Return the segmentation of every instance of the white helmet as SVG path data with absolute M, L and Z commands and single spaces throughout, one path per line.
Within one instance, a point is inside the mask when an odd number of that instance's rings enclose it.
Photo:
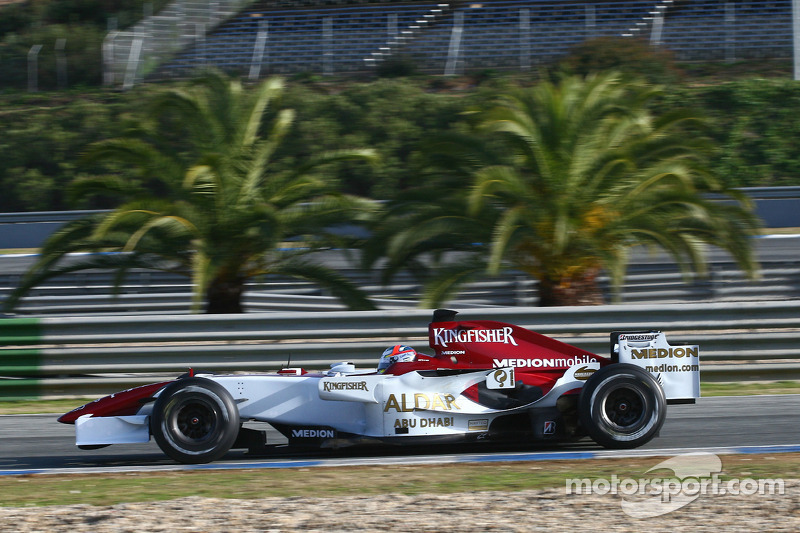
M 388 367 L 396 362 L 409 362 L 415 360 L 417 353 L 413 348 L 403 345 L 396 345 L 386 349 L 381 356 L 377 369 L 378 373 L 383 373 Z

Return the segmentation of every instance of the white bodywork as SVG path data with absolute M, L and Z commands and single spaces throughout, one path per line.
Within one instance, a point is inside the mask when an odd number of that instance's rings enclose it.
M 499 368 L 439 375 L 429 372 L 409 372 L 400 376 L 357 370 L 349 363 L 334 364 L 329 372 L 322 374 L 276 374 L 198 375 L 223 385 L 237 404 L 241 420 L 253 420 L 292 427 L 298 438 L 319 436 L 320 428 L 331 428 L 336 431 L 353 435 L 376 438 L 466 434 L 486 432 L 496 417 L 533 408 L 552 408 L 564 393 L 580 388 L 600 366 L 599 362 L 583 362 L 568 367 L 548 393 L 531 403 L 511 409 L 496 410 L 476 403 L 462 393 L 475 384 L 485 382 L 488 389 L 514 388 L 515 382 L 515 367 Z M 634 364 L 650 372 L 662 386 L 667 400 L 691 400 L 700 397 L 699 352 L 697 345 L 670 346 L 663 332 L 652 331 L 639 333 L 620 333 L 614 350 L 620 363 Z M 82 416 L 76 419 L 76 444 L 84 446 L 147 442 L 150 438 L 149 420 L 153 407 L 152 400 L 131 416 Z
M 149 422 L 149 415 L 142 415 L 103 417 L 93 417 L 89 415 L 80 416 L 75 422 L 76 432 L 76 446 L 105 445 L 127 443 L 143 443 L 150 441 Z
M 444 376 L 425 376 L 413 371 L 399 376 L 371 373 L 347 372 L 330 372 L 326 375 L 288 375 L 266 374 L 232 375 L 198 375 L 221 384 L 238 404 L 240 418 L 305 428 L 326 427 L 342 432 L 369 437 L 448 435 L 486 432 L 494 417 L 533 407 L 552 407 L 563 393 L 581 387 L 591 372 L 599 367 L 598 362 L 570 367 L 548 393 L 533 403 L 509 410 L 494 410 L 472 401 L 460 393 L 474 385 L 485 380 L 489 389 L 514 388 L 514 368 L 490 369 Z M 149 438 L 149 416 L 154 405 L 150 401 L 135 416 L 81 417 L 76 421 L 76 444 L 93 445 L 148 442 Z
M 698 345 L 688 345 L 672 346 L 668 343 L 664 332 L 651 332 L 647 333 L 620 333 L 618 346 L 619 362 L 633 364 L 643 368 L 653 374 L 661 385 L 668 400 L 678 400 L 695 399 L 700 397 L 699 350 Z

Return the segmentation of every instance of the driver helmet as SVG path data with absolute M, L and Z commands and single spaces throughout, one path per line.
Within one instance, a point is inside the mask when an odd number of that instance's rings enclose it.
M 417 352 L 411 347 L 404 345 L 396 345 L 386 349 L 381 356 L 377 369 L 378 373 L 383 373 L 391 365 L 397 362 L 407 362 L 414 361 L 416 358 Z

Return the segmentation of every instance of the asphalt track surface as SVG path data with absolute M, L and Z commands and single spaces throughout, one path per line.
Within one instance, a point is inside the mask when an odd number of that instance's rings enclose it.
M 672 455 L 700 449 L 718 453 L 755 453 L 800 451 L 800 395 L 771 395 L 767 396 L 721 397 L 700 398 L 695 405 L 669 405 L 667 419 L 660 436 L 641 448 L 633 451 L 605 451 L 587 440 L 568 445 L 540 447 L 534 446 L 445 446 L 409 449 L 394 447 L 375 449 L 352 448 L 344 451 L 315 453 L 301 453 L 289 451 L 279 446 L 270 454 L 254 456 L 238 450 L 231 451 L 222 459 L 210 465 L 179 465 L 164 456 L 153 441 L 147 444 L 119 445 L 88 451 L 78 449 L 74 444 L 74 427 L 56 423 L 56 415 L 0 415 L 0 474 L 61 473 L 212 468 L 267 468 L 301 466 L 333 466 L 343 464 L 384 464 L 499 461 L 504 460 L 537 460 L 567 458 L 573 459 L 631 455 Z M 279 443 L 284 439 L 271 429 L 267 440 Z

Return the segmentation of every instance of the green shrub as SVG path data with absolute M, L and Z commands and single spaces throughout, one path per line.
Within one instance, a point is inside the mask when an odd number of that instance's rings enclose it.
M 28 81 L 28 66 L 27 59 L 28 53 L 33 45 L 43 45 L 38 55 L 38 88 L 43 91 L 59 88 L 55 47 L 58 39 L 65 39 L 66 80 L 62 80 L 67 86 L 86 85 L 98 85 L 102 83 L 102 67 L 101 48 L 104 32 L 90 26 L 58 25 L 50 25 L 10 39 L 0 47 L 0 57 L 5 65 L 7 61 L 16 67 L 4 72 L 3 85 L 7 87 L 26 88 Z
M 718 144 L 717 154 L 713 162 L 716 173 L 731 187 L 800 185 L 800 152 L 796 149 L 800 139 L 800 85 L 790 79 L 750 79 L 718 84 L 694 87 L 674 87 L 670 100 L 664 103 L 668 106 L 689 105 L 703 110 L 713 121 L 709 132 Z
M 595 72 L 614 70 L 642 78 L 652 83 L 665 84 L 673 83 L 680 78 L 680 71 L 675 64 L 673 55 L 668 49 L 652 47 L 647 41 L 640 38 L 604 37 L 585 41 L 572 49 L 567 57 L 557 63 L 560 68 L 569 74 L 585 75 Z
M 381 163 L 375 167 L 340 162 L 322 170 L 338 180 L 343 191 L 386 200 L 428 178 L 418 168 L 421 143 L 436 133 L 461 129 L 468 115 L 462 113 L 480 101 L 490 101 L 500 88 L 515 84 L 513 76 L 499 77 L 477 87 L 461 84 L 449 91 L 447 83 L 434 92 L 431 79 L 379 79 L 368 84 L 315 78 L 292 82 L 282 104 L 297 110 L 297 121 L 281 148 L 280 160 L 287 166 L 329 149 L 370 146 L 380 153 Z M 127 93 L 91 89 L 30 93 L 8 90 L 0 95 L 0 200 L 0 211 L 107 207 L 111 204 L 73 205 L 62 195 L 66 184 L 82 174 L 110 172 L 133 179 L 124 168 L 83 167 L 79 157 L 86 146 L 96 140 L 120 136 L 126 125 L 125 114 L 141 105 L 145 95 L 162 87 L 156 84 L 144 84 Z M 690 107 L 711 120 L 706 133 L 716 141 L 717 149 L 712 160 L 713 170 L 729 186 L 800 185 L 800 152 L 795 149 L 800 140 L 800 85 L 790 79 L 752 79 L 711 85 L 671 85 L 663 101 L 658 103 L 659 111 Z
M 109 18 L 116 18 L 118 29 L 130 26 L 142 18 L 144 4 L 152 4 L 156 12 L 169 0 L 31 0 L 24 3 L 0 7 L 0 63 L 2 70 L 0 77 L 0 88 L 23 88 L 27 86 L 28 72 L 27 56 L 32 46 L 39 44 L 43 46 L 39 55 L 39 88 L 47 90 L 57 87 L 54 45 L 58 38 L 66 38 L 67 83 L 71 86 L 78 85 L 98 85 L 102 83 L 102 43 L 107 31 Z
M 417 74 L 417 61 L 410 57 L 403 55 L 395 55 L 381 62 L 376 66 L 376 72 L 379 77 L 390 78 L 405 77 Z

